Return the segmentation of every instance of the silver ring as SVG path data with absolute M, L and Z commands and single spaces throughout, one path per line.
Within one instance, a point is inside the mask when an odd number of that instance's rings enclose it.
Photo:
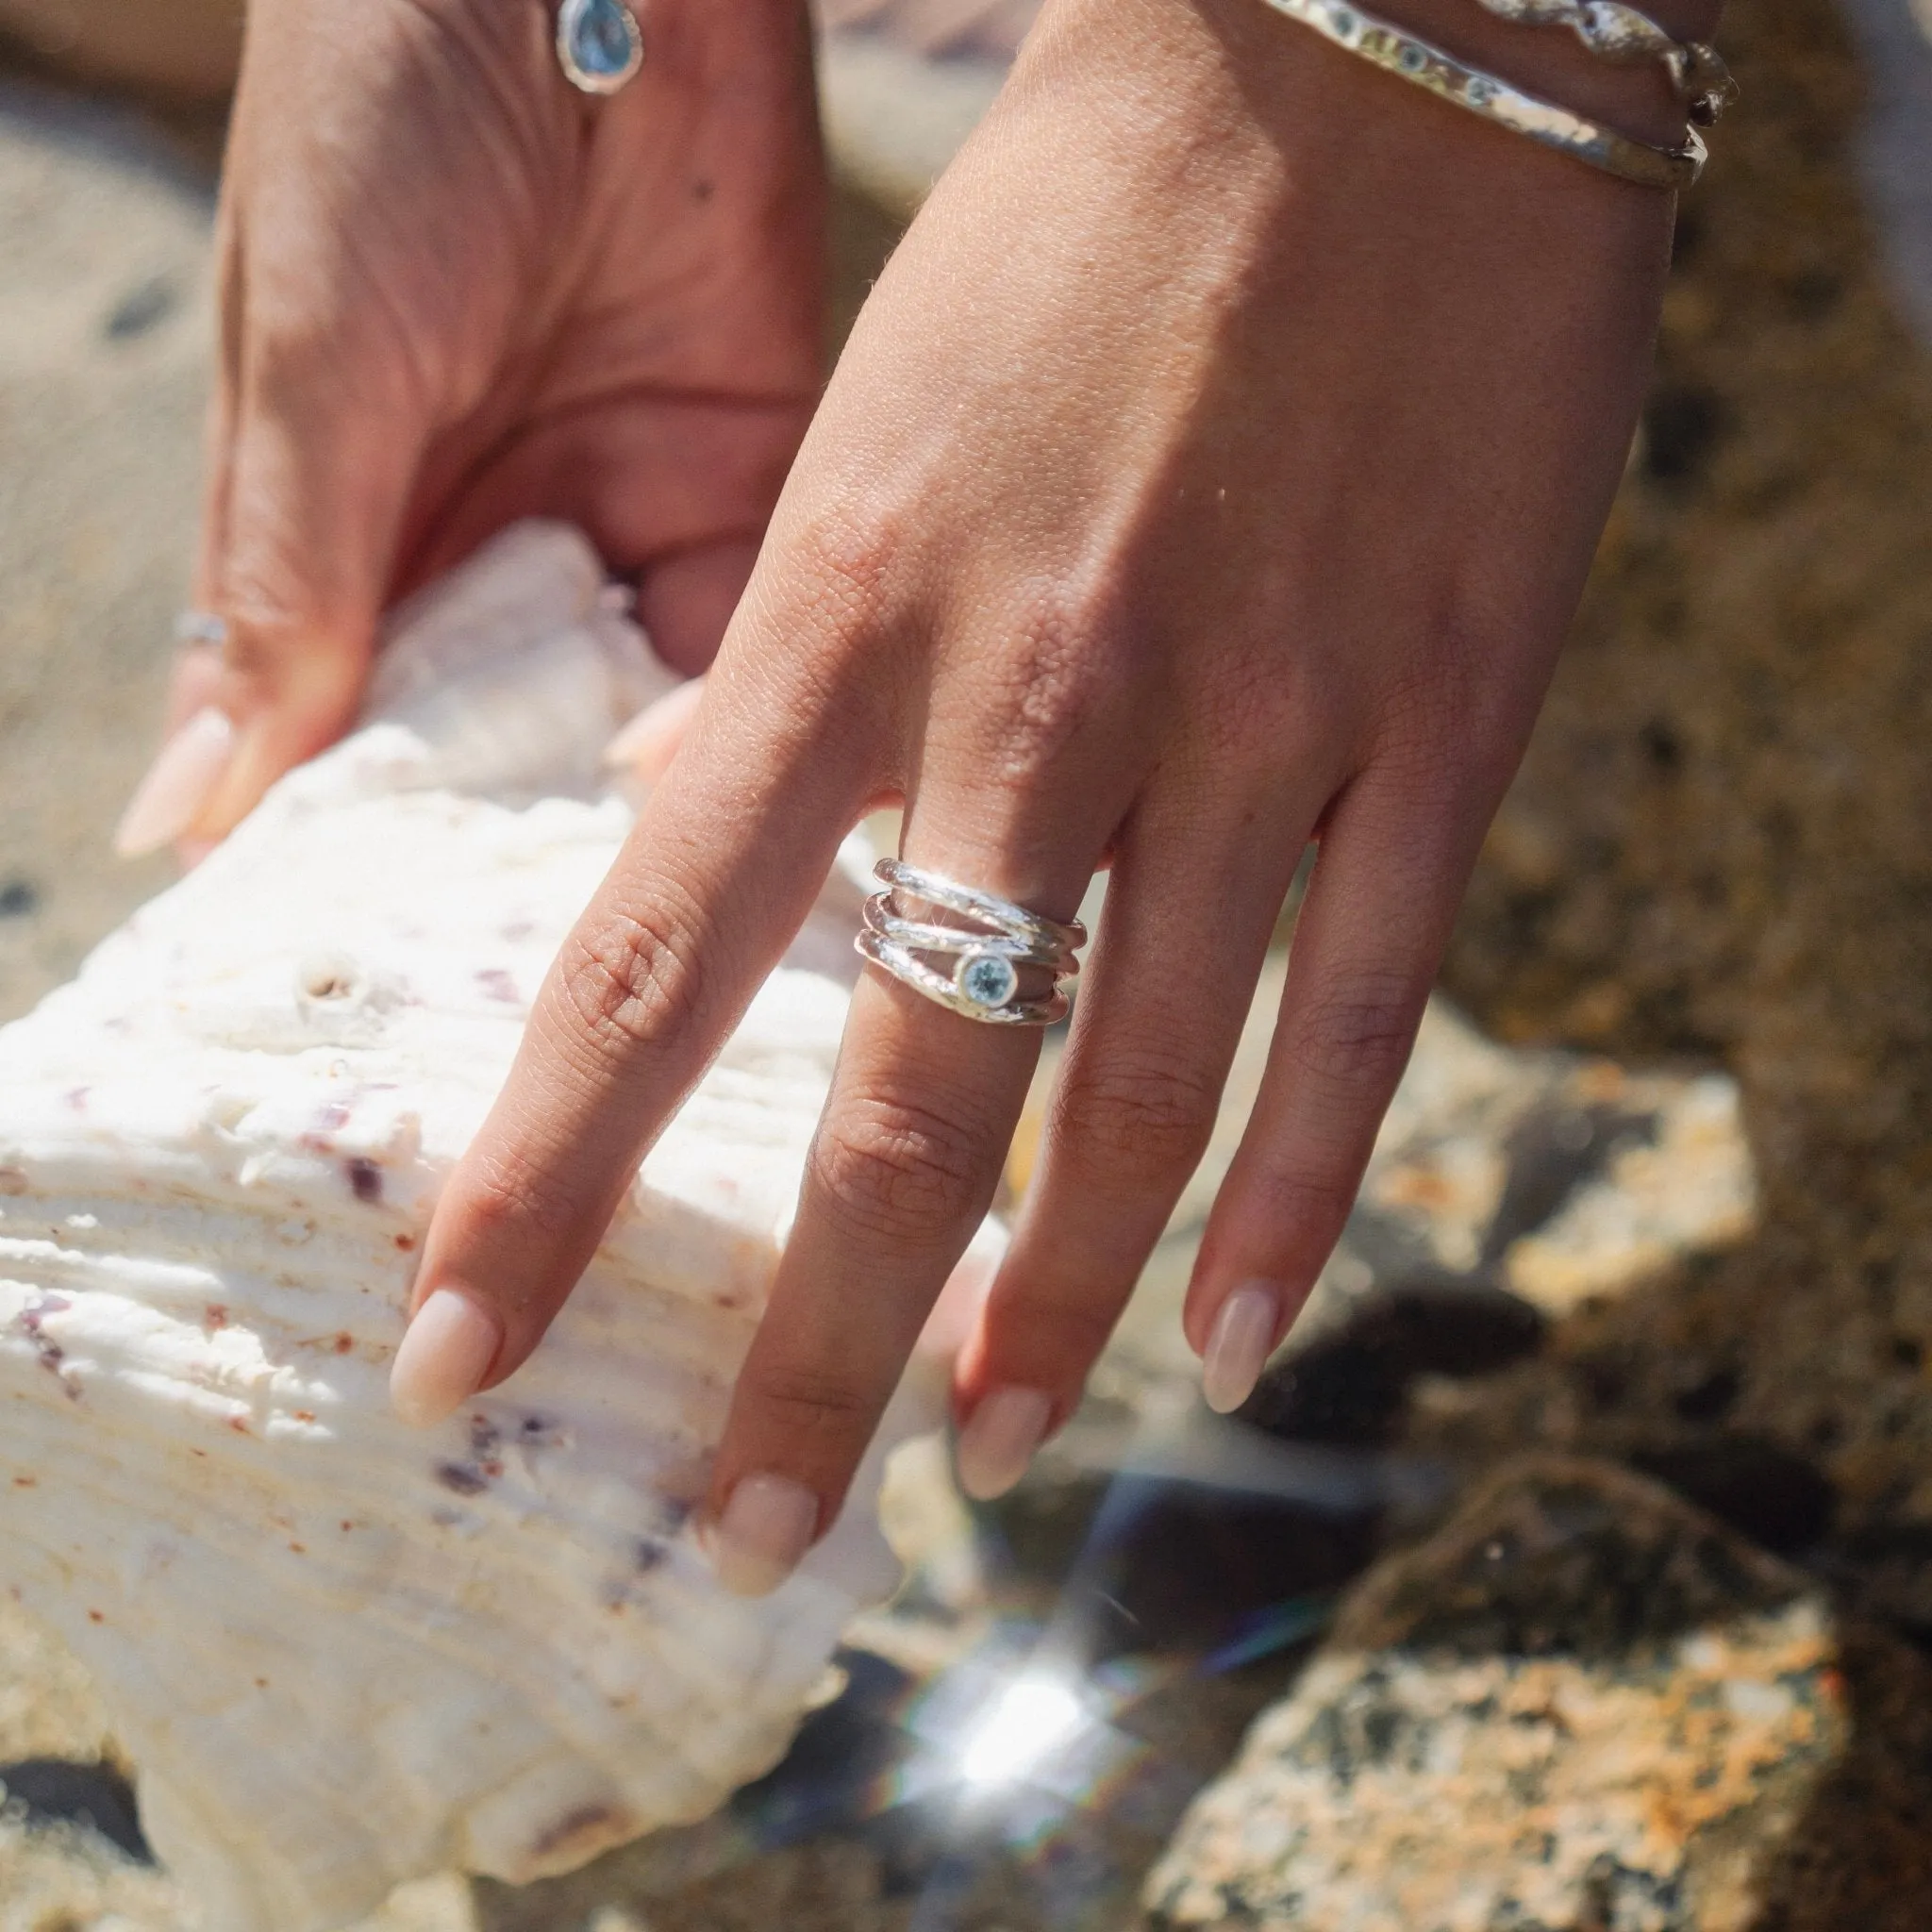
M 1058 922 L 1019 905 L 896 859 L 881 859 L 874 870 L 886 890 L 868 898 L 855 947 L 862 956 L 926 997 L 965 1017 L 986 1024 L 1047 1025 L 1064 1017 L 1070 1004 L 1060 982 L 1078 974 L 1077 948 L 1086 942 L 1086 929 L 1077 922 Z M 939 908 L 972 924 L 952 925 L 907 917 L 895 908 L 900 893 Z M 1043 968 L 1055 976 L 1052 991 L 1038 997 L 1021 997 L 1022 971 L 1026 967 Z M 951 961 L 949 971 L 932 963 L 935 958 Z
M 555 42 L 557 57 L 566 78 L 580 91 L 596 95 L 612 95 L 627 84 L 641 69 L 643 58 L 642 35 L 636 17 L 623 0 L 564 0 L 558 13 Z
M 176 644 L 184 647 L 204 646 L 225 650 L 229 637 L 229 628 L 225 620 L 214 612 L 197 608 L 182 610 L 175 619 L 173 635 Z

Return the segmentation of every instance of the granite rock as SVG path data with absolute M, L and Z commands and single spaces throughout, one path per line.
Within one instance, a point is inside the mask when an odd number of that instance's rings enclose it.
M 1146 1890 L 1156 1925 L 1274 1932 L 1790 1932 L 1858 1908 L 1870 1924 L 1904 1928 L 1932 1913 L 1932 1791 L 1924 1758 L 1931 1671 L 1902 1645 L 1843 1625 L 1816 1582 L 1753 1549 L 1665 1491 L 1607 1465 L 1550 1458 L 1507 1468 L 1424 1545 L 1386 1560 L 1345 1601 L 1327 1641 L 1288 1698 L 1257 1721 L 1233 1767 L 1198 1798 Z

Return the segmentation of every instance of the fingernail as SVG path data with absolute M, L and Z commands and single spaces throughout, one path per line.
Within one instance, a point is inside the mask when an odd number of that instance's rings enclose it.
M 235 726 L 225 713 L 210 706 L 195 713 L 166 741 L 136 791 L 113 835 L 113 849 L 120 857 L 136 858 L 156 851 L 187 831 L 202 811 L 228 768 L 234 751 Z
M 1204 1356 L 1203 1394 L 1210 1409 L 1225 1415 L 1239 1408 L 1252 1393 L 1274 1344 L 1283 1298 L 1273 1285 L 1255 1281 L 1237 1288 L 1225 1298 L 1215 1319 Z
M 408 1324 L 391 1369 L 390 1395 L 394 1413 L 410 1425 L 425 1426 L 446 1418 L 479 1391 L 502 1345 L 503 1330 L 497 1316 L 471 1295 L 450 1289 L 438 1289 L 424 1303 Z
M 956 1449 L 956 1465 L 961 1488 L 974 1500 L 991 1501 L 1011 1489 L 1023 1476 L 1045 1435 L 1052 1413 L 1052 1399 L 1042 1391 L 1008 1386 L 994 1391 L 979 1403 L 960 1433 Z
M 758 1597 L 771 1593 L 791 1575 L 811 1544 L 818 1524 L 819 1497 L 800 1484 L 780 1475 L 765 1473 L 743 1476 L 734 1488 L 719 1520 L 708 1529 L 704 1541 L 715 1573 L 725 1589 L 739 1596 Z
M 656 784 L 667 771 L 686 735 L 704 692 L 704 679 L 697 677 L 678 686 L 640 711 L 610 740 L 602 756 L 605 768 L 629 770 L 646 784 Z

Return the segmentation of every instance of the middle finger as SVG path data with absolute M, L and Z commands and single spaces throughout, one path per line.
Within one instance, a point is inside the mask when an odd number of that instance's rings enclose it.
M 989 1208 L 1040 1050 L 1034 1028 L 974 1023 L 875 970 L 859 983 L 824 1112 L 806 1169 L 797 1215 L 763 1319 L 739 1380 L 710 1492 L 709 1540 L 720 1574 L 731 1588 L 758 1594 L 780 1583 L 830 1524 L 934 1301 Z M 933 776 L 909 807 L 903 847 L 909 861 L 1062 921 L 1073 915 L 1124 806 L 1122 781 L 1021 789 L 975 768 Z M 1057 826 L 1052 851 L 1041 852 L 1020 826 Z M 1009 833 L 991 839 L 973 830 L 1004 817 Z

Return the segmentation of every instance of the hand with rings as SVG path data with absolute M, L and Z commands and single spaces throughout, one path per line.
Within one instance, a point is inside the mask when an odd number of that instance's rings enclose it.
M 708 1066 L 805 915 L 848 828 L 881 804 L 904 805 L 903 861 L 867 919 L 864 972 L 770 1303 L 738 1385 L 705 1516 L 721 1572 L 739 1589 L 772 1588 L 827 1526 L 932 1305 L 987 1209 L 1078 938 L 1070 925 L 1098 866 L 1111 866 L 1031 1193 L 956 1377 L 960 1472 L 974 1495 L 999 1492 L 1069 1413 L 1202 1149 L 1264 958 L 1305 849 L 1318 843 L 1262 1092 L 1205 1236 L 1184 1318 L 1216 1407 L 1238 1404 L 1298 1310 L 1340 1230 L 1410 1044 L 1473 859 L 1526 737 L 1618 480 L 1646 379 L 1671 234 L 1671 196 L 1578 164 L 1407 87 L 1249 0 L 1049 0 L 1008 86 L 890 262 L 819 405 L 675 755 L 545 984 L 508 1085 L 438 1208 L 395 1379 L 406 1410 L 430 1417 L 514 1374 L 570 1293 L 644 1151 Z M 348 715 L 354 676 L 300 638 L 348 609 L 361 638 L 392 559 L 441 558 L 513 511 L 592 508 L 599 539 L 659 570 L 751 513 L 799 373 L 757 324 L 774 246 L 743 255 L 720 301 L 752 346 L 710 358 L 676 276 L 619 286 L 663 240 L 566 132 L 496 133 L 463 215 L 512 266 L 487 343 L 446 316 L 374 392 L 353 358 L 389 308 L 345 309 L 335 458 L 376 478 L 372 508 L 275 493 L 310 458 L 288 413 L 297 343 L 275 339 L 304 246 L 354 261 L 408 228 L 406 192 L 358 217 L 308 208 L 309 235 L 269 224 L 232 269 L 269 297 L 234 314 L 236 457 L 217 498 L 208 600 L 243 631 L 236 730 L 311 686 L 329 694 L 314 721 L 268 733 L 282 759 Z M 1682 135 L 1683 112 L 1661 73 L 1597 64 L 1570 36 L 1529 34 L 1461 0 L 1405 0 L 1391 10 L 1429 39 L 1657 144 Z M 660 372 L 699 425 L 737 413 L 738 441 L 692 441 L 598 375 L 615 347 L 620 370 Z M 525 185 L 575 168 L 600 212 L 562 242 Z M 287 174 L 231 196 L 230 229 L 266 208 L 307 192 Z M 761 175 L 768 224 L 793 221 L 781 171 Z M 697 123 L 724 196 L 740 158 Z M 644 88 L 656 32 L 685 2 L 664 0 L 644 18 Z M 1681 0 L 1671 31 L 1702 37 L 1710 8 Z M 289 142 L 242 109 L 241 147 Z M 709 261 L 695 227 L 674 259 L 698 277 Z M 599 443 L 591 426 L 638 403 L 622 437 Z M 403 9 L 461 16 L 476 0 Z
M 636 27 L 617 0 L 599 0 L 581 51 L 622 86 L 607 96 L 565 79 L 551 7 L 517 0 L 253 0 L 223 180 L 216 270 L 222 317 L 194 603 L 219 621 L 182 640 L 162 754 L 124 819 L 117 842 L 128 854 L 175 842 L 189 857 L 231 829 L 281 774 L 331 743 L 357 717 L 383 610 L 521 516 L 554 516 L 577 524 L 637 591 L 640 615 L 667 663 L 695 673 L 714 655 L 821 386 L 825 186 L 811 92 L 809 28 L 793 0 L 663 4 L 649 11 L 649 55 L 626 79 L 631 44 L 599 24 Z

